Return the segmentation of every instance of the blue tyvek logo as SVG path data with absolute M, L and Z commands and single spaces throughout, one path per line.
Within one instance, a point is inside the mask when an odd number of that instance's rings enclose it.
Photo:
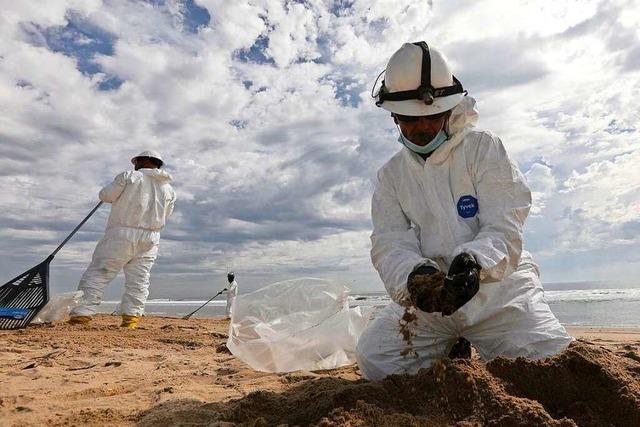
M 457 210 L 460 217 L 465 218 L 470 218 L 474 217 L 477 213 L 479 208 L 478 206 L 478 202 L 476 198 L 470 195 L 466 195 L 459 198 L 457 205 Z

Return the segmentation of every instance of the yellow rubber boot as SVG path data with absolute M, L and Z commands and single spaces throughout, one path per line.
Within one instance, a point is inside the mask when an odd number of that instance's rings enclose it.
M 87 325 L 91 322 L 92 318 L 91 316 L 71 316 L 68 322 L 69 324 L 74 325 Z
M 122 315 L 122 320 L 121 327 L 125 327 L 131 329 L 137 329 L 139 320 L 140 318 L 137 316 L 126 315 Z

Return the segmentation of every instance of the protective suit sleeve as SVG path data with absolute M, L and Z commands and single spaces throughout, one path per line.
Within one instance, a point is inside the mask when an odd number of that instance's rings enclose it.
M 383 171 L 380 170 L 372 201 L 372 220 L 373 224 L 371 258 L 374 267 L 378 272 L 390 297 L 399 304 L 404 305 L 410 304 L 410 297 L 407 287 L 407 280 L 410 273 L 415 269 L 423 265 L 431 266 L 439 270 L 439 266 L 435 261 L 425 258 L 422 254 L 419 241 L 415 231 L 402 209 L 393 186 L 385 177 Z
M 128 177 L 127 172 L 122 172 L 124 173 L 119 174 L 114 178 L 113 182 L 104 187 L 99 193 L 100 200 L 106 203 L 112 203 L 116 201 L 120 195 L 124 190 L 126 186 L 128 181 Z
M 515 271 L 518 267 L 523 246 L 523 226 L 531 206 L 531 193 L 522 174 L 516 165 L 511 162 L 500 139 L 485 133 L 476 148 L 472 162 L 474 181 L 476 185 L 480 231 L 473 240 L 458 246 L 451 255 L 455 256 L 463 252 L 471 253 L 482 268 L 480 274 L 482 282 L 501 281 Z

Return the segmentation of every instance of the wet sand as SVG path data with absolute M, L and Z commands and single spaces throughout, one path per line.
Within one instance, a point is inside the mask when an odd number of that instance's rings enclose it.
M 276 374 L 256 372 L 227 352 L 225 345 L 229 322 L 217 319 L 144 317 L 140 330 L 133 331 L 119 328 L 119 317 L 102 315 L 90 326 L 71 326 L 65 323 L 30 327 L 25 330 L 0 332 L 0 426 L 120 425 L 124 426 L 191 425 L 225 426 L 310 425 L 469 426 L 478 425 L 640 425 L 640 329 L 569 327 L 571 334 L 580 339 L 563 354 L 543 361 L 498 359 L 488 364 L 478 361 L 447 360 L 414 376 L 394 376 L 379 384 L 362 380 L 355 365 L 331 371 Z

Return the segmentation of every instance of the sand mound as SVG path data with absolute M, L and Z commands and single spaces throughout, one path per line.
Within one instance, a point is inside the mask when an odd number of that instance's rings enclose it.
M 487 364 L 473 360 L 444 360 L 431 369 L 422 371 L 414 376 L 393 376 L 380 383 L 336 378 L 314 378 L 305 380 L 281 393 L 259 391 L 226 403 L 204 403 L 193 400 L 168 401 L 140 414 L 138 425 L 232 425 L 261 426 L 285 424 L 292 425 L 343 426 L 438 426 L 447 425 L 470 426 L 567 426 L 640 425 L 640 363 L 632 357 L 624 357 L 604 348 L 585 342 L 576 342 L 561 355 L 542 361 L 497 359 Z

